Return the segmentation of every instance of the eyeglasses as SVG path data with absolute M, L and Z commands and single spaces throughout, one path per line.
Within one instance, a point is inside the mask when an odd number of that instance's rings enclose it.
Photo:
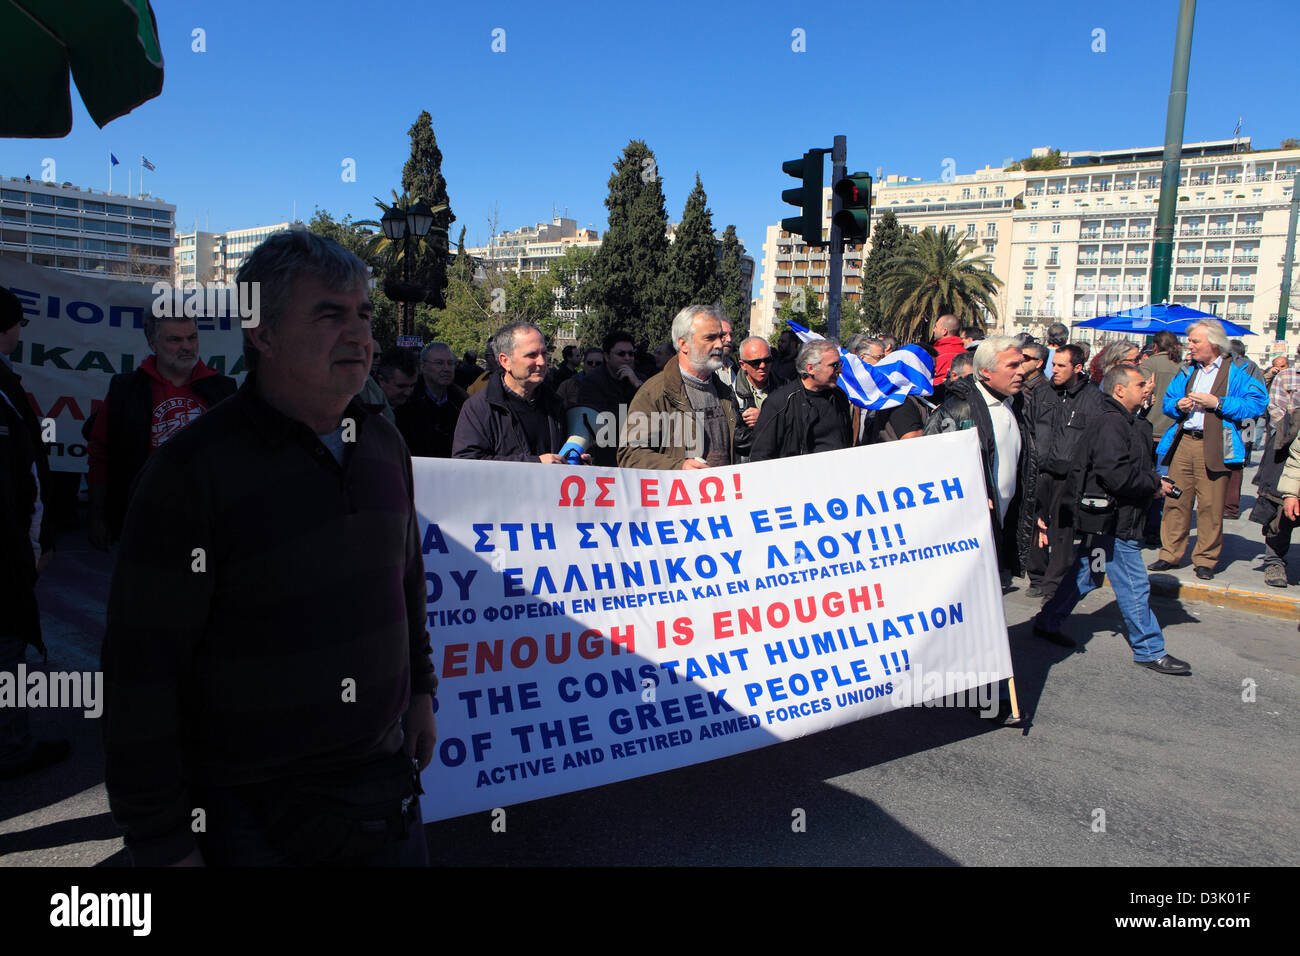
M 605 363 L 602 361 L 589 362 L 586 363 L 587 368 L 591 368 L 602 367 Z
M 761 367 L 771 364 L 774 360 L 770 357 L 751 360 L 741 360 L 741 363 L 753 367 Z

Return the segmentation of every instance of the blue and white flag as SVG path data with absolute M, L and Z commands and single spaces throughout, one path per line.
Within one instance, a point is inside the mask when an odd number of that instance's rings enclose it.
M 156 167 L 145 157 L 142 154 L 141 160 L 142 166 L 147 169 L 151 171 L 156 171 Z
M 842 364 L 837 383 L 852 403 L 866 409 L 880 410 L 898 407 L 910 395 L 933 395 L 933 359 L 920 346 L 906 345 L 891 352 L 874 365 L 867 364 L 853 354 L 840 347 Z M 803 343 L 824 337 L 788 320 L 787 325 Z
M 115 155 L 110 152 L 110 157 L 111 165 L 115 166 L 120 164 L 120 162 Z

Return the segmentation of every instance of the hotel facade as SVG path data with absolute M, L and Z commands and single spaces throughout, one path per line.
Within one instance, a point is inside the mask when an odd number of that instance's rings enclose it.
M 1051 322 L 1074 322 L 1149 303 L 1151 260 L 1161 177 L 1162 147 L 1143 149 L 1061 153 L 1061 167 L 1034 171 L 986 169 L 933 182 L 890 176 L 873 187 L 872 224 L 891 209 L 904 230 L 947 229 L 989 255 L 992 272 L 1003 282 L 996 299 L 997 319 L 991 327 L 1007 333 L 1028 332 L 1040 337 Z M 1221 316 L 1250 329 L 1257 336 L 1246 340 L 1250 353 L 1258 359 L 1276 338 L 1278 304 L 1293 182 L 1300 167 L 1300 149 L 1249 151 L 1249 140 L 1185 144 L 1181 163 L 1174 235 L 1175 245 L 1169 301 Z M 770 336 L 780 302 L 802 286 L 807 294 L 826 295 L 829 256 L 773 225 L 767 227 L 755 333 Z M 843 297 L 858 299 L 869 242 L 844 252 Z M 1293 355 L 1300 342 L 1300 323 L 1293 308 L 1288 319 L 1286 352 Z M 827 235 L 831 193 L 824 190 Z

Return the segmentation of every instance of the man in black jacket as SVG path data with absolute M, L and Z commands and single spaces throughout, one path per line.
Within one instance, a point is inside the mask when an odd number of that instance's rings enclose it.
M 396 423 L 413 457 L 451 458 L 453 439 L 461 410 L 468 398 L 466 391 L 454 383 L 455 359 L 450 347 L 442 342 L 427 344 L 420 354 L 421 376 L 410 399 L 396 409 Z
M 1024 566 L 1034 533 L 1035 499 L 1038 472 L 1036 442 L 1024 412 L 1021 367 L 1023 354 L 1014 338 L 1007 336 L 990 336 L 977 347 L 973 359 L 974 374 L 949 380 L 943 401 L 928 418 L 924 433 L 931 435 L 976 428 L 995 544 L 998 551 L 999 567 L 1005 571 L 1016 571 Z M 956 355 L 953 364 L 963 356 Z
M 540 330 L 529 322 L 515 322 L 501 329 L 493 338 L 493 351 L 498 369 L 484 388 L 465 402 L 455 430 L 452 453 L 453 458 L 551 463 L 564 463 L 558 453 L 566 437 L 564 409 L 553 391 L 545 382 L 547 363 L 544 338 Z
M 796 360 L 798 378 L 779 389 L 764 402 L 754 430 L 751 461 L 762 461 L 846 448 L 852 445 L 851 415 L 847 398 L 835 383 L 841 366 L 838 344 L 830 339 L 814 339 L 800 347 Z
M 734 379 L 732 390 L 739 419 L 735 431 L 735 449 L 738 462 L 748 462 L 752 448 L 754 429 L 764 403 L 783 383 L 774 376 L 773 367 L 775 359 L 766 340 L 758 336 L 748 336 L 740 345 L 740 370 Z
M 1066 345 L 1055 350 L 1050 387 L 1042 384 L 1027 404 L 1035 430 L 1040 470 L 1037 487 L 1038 514 L 1047 525 L 1047 546 L 1031 548 L 1028 572 L 1030 586 L 1026 593 L 1030 597 L 1050 597 L 1072 567 L 1074 559 L 1074 532 L 1061 517 L 1064 485 L 1077 447 L 1091 429 L 1104 404 L 1104 395 L 1087 379 L 1080 350 L 1076 346 Z
M 1145 517 L 1152 499 L 1164 495 L 1168 479 L 1161 480 L 1155 468 L 1150 423 L 1136 414 L 1150 393 L 1151 384 L 1136 366 L 1121 362 L 1106 373 L 1101 386 L 1106 397 L 1086 443 L 1080 446 L 1067 482 L 1064 513 L 1073 529 L 1085 535 L 1075 554 L 1077 573 L 1065 578 L 1034 620 L 1034 633 L 1066 647 L 1075 644 L 1059 628 L 1082 597 L 1100 585 L 1103 575 L 1108 576 L 1126 625 L 1136 663 L 1162 674 L 1189 675 L 1190 665 L 1166 653 L 1163 635 L 1149 602 L 1149 584 L 1141 553 Z
M 17 347 L 25 321 L 20 300 L 0 285 L 0 673 L 17 674 L 28 644 L 44 654 L 35 584 L 53 552 L 53 530 L 43 506 L 50 483 L 46 460 L 48 447 L 42 440 L 41 429 L 17 374 L 9 367 L 8 356 Z M 68 740 L 37 740 L 32 736 L 26 707 L 0 705 L 0 780 L 43 768 L 66 758 L 70 748 Z M 18 695 L 25 695 L 27 688 L 19 685 Z

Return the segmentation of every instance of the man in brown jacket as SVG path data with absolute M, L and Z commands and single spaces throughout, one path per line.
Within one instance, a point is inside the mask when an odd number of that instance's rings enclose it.
M 672 325 L 672 338 L 678 349 L 677 362 L 670 362 L 662 372 L 651 377 L 637 392 L 632 401 L 618 454 L 620 467 L 665 470 L 687 470 L 728 465 L 734 463 L 734 437 L 737 415 L 731 392 L 714 373 L 723 365 L 724 354 L 722 322 L 711 305 L 690 305 L 677 314 Z

